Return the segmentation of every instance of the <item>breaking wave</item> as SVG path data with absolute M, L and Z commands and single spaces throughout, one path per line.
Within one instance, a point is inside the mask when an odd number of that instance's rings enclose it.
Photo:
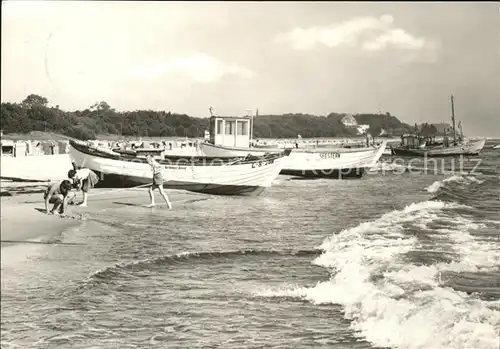
M 430 193 L 435 193 L 437 192 L 447 184 L 452 183 L 458 183 L 464 185 L 469 185 L 474 183 L 476 184 L 480 184 L 484 182 L 483 180 L 480 180 L 473 176 L 464 176 L 454 175 L 452 176 L 440 181 L 436 181 L 428 187 L 425 189 Z
M 490 291 L 493 296 L 488 302 L 480 293 L 463 292 L 457 286 L 457 275 L 478 273 L 499 275 L 500 255 L 498 251 L 499 235 L 477 235 L 484 229 L 488 229 L 488 224 L 460 216 L 459 212 L 470 209 L 468 206 L 451 202 L 432 200 L 409 205 L 404 209 L 390 212 L 377 219 L 340 232 L 326 239 L 320 247 L 324 252 L 312 262 L 331 271 L 331 279 L 310 287 L 295 286 L 258 290 L 255 295 L 266 297 L 292 297 L 318 304 L 330 303 L 342 305 L 346 318 L 352 320 L 352 326 L 358 335 L 378 346 L 414 349 L 428 348 L 439 349 L 497 349 L 500 318 L 499 285 L 484 288 L 485 292 Z M 467 181 L 468 179 L 453 178 L 447 181 Z M 490 224 L 497 224 L 496 220 L 491 220 Z

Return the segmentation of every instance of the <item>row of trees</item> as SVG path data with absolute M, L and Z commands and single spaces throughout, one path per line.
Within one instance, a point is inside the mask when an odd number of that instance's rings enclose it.
M 42 131 L 59 133 L 71 137 L 81 139 L 96 139 L 98 135 L 108 134 L 130 136 L 148 136 L 152 137 L 161 136 L 178 136 L 197 137 L 202 136 L 209 125 L 208 118 L 194 118 L 184 114 L 177 114 L 163 111 L 141 110 L 126 112 L 118 112 L 105 102 L 97 103 L 82 111 L 68 112 L 61 110 L 58 106 L 52 107 L 47 106 L 48 102 L 46 98 L 35 95 L 30 95 L 22 103 L 2 103 L 0 119 L 1 127 L 5 133 L 27 133 L 33 131 Z
M 47 98 L 32 94 L 20 103 L 1 103 L 1 127 L 5 133 L 27 133 L 33 131 L 40 131 L 53 132 L 80 139 L 96 139 L 99 135 L 108 134 L 130 136 L 172 136 L 203 137 L 204 131 L 209 129 L 209 119 L 192 117 L 185 114 L 180 114 L 162 111 L 142 110 L 123 112 L 118 112 L 105 102 L 97 103 L 82 111 L 68 112 L 61 110 L 59 106 L 49 107 Z M 293 138 L 299 134 L 305 137 L 353 136 L 357 134 L 357 130 L 352 127 L 346 127 L 341 121 L 345 114 L 333 113 L 326 116 L 319 116 L 304 114 L 260 115 L 254 118 L 254 138 Z M 384 130 L 386 135 L 398 135 L 404 132 L 410 132 L 413 128 L 409 125 L 402 123 L 397 117 L 387 114 L 358 114 L 353 116 L 359 124 L 369 124 L 369 134 L 378 136 Z
M 282 115 L 260 115 L 254 118 L 254 134 L 255 138 L 293 138 L 300 134 L 303 138 L 317 137 L 352 136 L 357 135 L 357 130 L 352 128 L 346 127 L 341 121 L 343 115 L 337 114 L 331 114 L 327 116 L 318 116 L 306 114 L 284 114 Z
M 435 125 L 430 124 L 426 123 L 424 123 L 420 125 L 419 130 L 420 134 L 424 136 L 433 136 L 438 135 L 439 132 L 438 131 Z

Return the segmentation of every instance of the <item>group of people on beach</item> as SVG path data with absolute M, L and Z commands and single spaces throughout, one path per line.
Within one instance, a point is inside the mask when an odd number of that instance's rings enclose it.
M 99 178 L 95 172 L 87 168 L 78 169 L 75 163 L 73 163 L 73 169 L 68 171 L 68 179 L 59 182 L 55 182 L 49 185 L 44 194 L 46 214 L 64 214 L 67 204 L 74 204 L 74 200 L 76 199 L 76 192 L 72 192 L 72 189 L 81 190 L 83 193 L 83 201 L 78 204 L 78 206 L 85 207 L 87 206 L 88 194 L 89 190 L 95 186 L 99 182 Z M 49 204 L 54 204 L 53 208 L 49 211 Z
M 83 201 L 76 205 L 86 208 L 87 204 L 89 190 L 95 186 L 99 181 L 98 175 L 93 171 L 87 168 L 78 169 L 73 161 L 73 169 L 68 171 L 68 179 L 59 182 L 55 182 L 49 185 L 44 193 L 45 207 L 47 214 L 52 214 L 65 215 L 67 204 L 75 204 L 76 193 L 81 190 L 83 194 Z M 172 207 L 171 203 L 163 187 L 163 165 L 159 164 L 152 156 L 146 156 L 147 163 L 151 166 L 153 181 L 149 189 L 150 203 L 148 207 L 155 207 L 154 189 L 158 189 L 170 210 Z M 49 211 L 49 204 L 53 204 L 53 208 Z M 76 189 L 75 193 L 71 190 Z

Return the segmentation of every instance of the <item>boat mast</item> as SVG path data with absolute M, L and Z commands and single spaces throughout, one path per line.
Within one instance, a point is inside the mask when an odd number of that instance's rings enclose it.
M 454 98 L 452 94 L 451 96 L 451 102 L 452 116 L 453 134 L 453 140 L 455 146 L 456 144 L 456 130 L 455 121 L 454 104 Z
M 253 139 L 253 110 L 251 109 L 247 109 L 247 116 L 251 117 L 250 118 L 250 122 L 249 129 L 250 127 L 249 134 L 249 139 L 251 143 Z M 258 113 L 258 108 L 257 110 L 257 115 Z
M 253 111 L 250 111 L 251 121 L 250 140 L 252 143 L 253 139 L 253 130 L 254 122 Z M 258 111 L 257 112 L 258 114 Z
M 250 137 L 250 141 L 253 142 L 254 120 L 254 116 L 252 111 L 251 113 L 251 128 Z M 259 113 L 259 111 L 257 107 L 255 114 L 255 117 L 258 117 Z

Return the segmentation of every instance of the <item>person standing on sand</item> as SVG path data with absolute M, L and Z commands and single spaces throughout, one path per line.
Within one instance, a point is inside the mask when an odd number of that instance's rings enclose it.
M 99 178 L 96 173 L 89 169 L 88 168 L 76 169 L 76 165 L 73 163 L 74 168 L 68 172 L 68 177 L 73 180 L 73 185 L 79 190 L 81 189 L 83 193 L 83 201 L 78 205 L 85 208 L 87 205 L 88 191 L 92 188 L 99 182 Z
M 172 209 L 172 206 L 168 198 L 168 197 L 163 188 L 163 176 L 162 172 L 164 167 L 156 161 L 150 154 L 146 158 L 148 164 L 151 166 L 153 174 L 153 182 L 149 189 L 149 194 L 151 202 L 147 207 L 154 207 L 155 205 L 154 194 L 153 190 L 158 188 L 161 195 L 165 201 L 169 209 Z
M 75 195 L 69 195 L 72 188 L 72 183 L 68 180 L 64 180 L 60 182 L 56 182 L 49 185 L 44 193 L 45 209 L 47 214 L 65 214 L 66 206 L 70 200 Z M 48 209 L 49 204 L 54 204 L 52 211 Z

